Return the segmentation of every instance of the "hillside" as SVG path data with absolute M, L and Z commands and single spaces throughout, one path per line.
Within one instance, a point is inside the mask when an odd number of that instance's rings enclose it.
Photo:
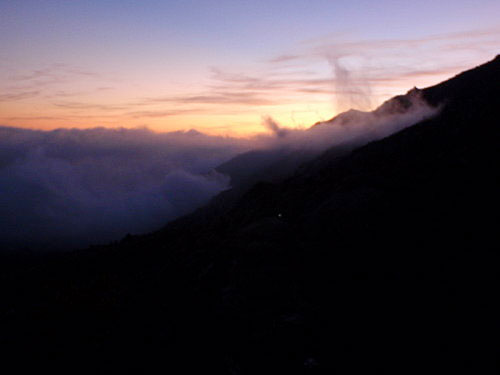
M 167 225 L 163 230 L 146 236 L 128 237 L 116 245 L 34 259 L 14 259 L 2 275 L 0 314 L 0 337 L 4 352 L 37 358 L 41 365 L 70 372 L 135 370 L 147 373 L 157 369 L 172 373 L 259 374 L 376 373 L 495 373 L 496 348 L 484 340 L 499 322 L 494 299 L 498 292 L 497 215 L 500 85 L 500 55 L 495 60 L 420 92 L 430 105 L 442 108 L 438 115 L 381 140 L 339 155 L 337 149 L 328 150 L 297 168 L 290 178 L 270 178 L 227 199 L 218 196 L 209 206 Z M 242 184 L 248 184 L 254 177 L 241 174 Z M 254 172 L 272 175 L 273 164 L 264 165 L 270 172 Z M 95 367 L 100 359 L 107 365 Z M 380 108 L 392 108 L 392 101 Z

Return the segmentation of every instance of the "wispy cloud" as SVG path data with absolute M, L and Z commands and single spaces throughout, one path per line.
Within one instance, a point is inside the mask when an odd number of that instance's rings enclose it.
M 156 118 L 169 117 L 190 114 L 196 114 L 201 113 L 206 111 L 199 109 L 179 109 L 175 110 L 160 110 L 140 111 L 130 112 L 126 115 L 135 118 Z
M 415 86 L 432 84 L 492 57 L 500 50 L 500 28 L 495 28 L 425 36 L 409 39 L 370 39 L 360 40 L 344 34 L 327 35 L 300 43 L 288 51 L 281 51 L 268 59 L 243 68 L 211 67 L 208 72 L 208 82 L 187 93 L 172 91 L 129 94 L 120 100 L 110 98 L 114 83 L 103 75 L 80 67 L 63 64 L 54 64 L 29 71 L 12 74 L 1 89 L 0 102 L 10 102 L 36 99 L 42 101 L 54 112 L 48 113 L 42 111 L 32 114 L 37 118 L 62 116 L 73 119 L 137 119 L 141 118 L 152 119 L 194 114 L 236 115 L 252 111 L 258 116 L 283 108 L 296 104 L 302 107 L 337 103 L 337 110 L 359 103 L 365 106 L 377 104 L 391 96 Z
M 162 103 L 172 103 L 195 104 L 228 104 L 251 105 L 267 105 L 274 104 L 274 101 L 259 94 L 254 92 L 250 92 L 245 90 L 246 91 L 216 92 L 195 95 L 150 98 L 143 99 L 145 104 Z
M 224 73 L 220 70 L 212 70 L 213 88 L 217 90 L 235 88 L 239 90 L 258 90 L 263 93 L 278 93 L 282 95 L 298 93 L 327 94 L 336 96 L 369 95 L 385 95 L 389 91 L 394 92 L 395 88 L 403 89 L 401 85 L 416 85 L 420 82 L 430 82 L 434 79 L 438 80 L 457 73 L 471 66 L 471 64 L 483 62 L 494 56 L 500 48 L 500 28 L 491 28 L 424 36 L 420 38 L 404 39 L 378 39 L 362 40 L 350 38 L 345 34 L 330 35 L 303 42 L 291 52 L 279 55 L 266 61 L 268 68 L 263 73 L 250 75 Z M 331 66 L 330 70 L 316 69 L 316 77 L 307 76 L 299 71 L 326 62 Z M 285 68 L 292 69 L 287 77 L 278 77 L 275 72 Z
M 16 116 L 12 117 L 7 117 L 3 120 L 10 121 L 31 121 L 35 120 L 42 121 L 47 121 L 62 120 L 66 119 L 66 117 L 46 116 Z
M 48 66 L 33 70 L 19 73 L 6 73 L 7 78 L 3 83 L 3 87 L 1 88 L 0 101 L 17 101 L 39 97 L 43 97 L 47 99 L 73 97 L 111 89 L 110 87 L 102 86 L 104 78 L 100 74 L 77 67 L 72 66 L 65 64 L 56 63 Z M 81 85 L 74 85 L 83 82 L 87 86 L 96 85 L 95 89 L 75 89 Z
M 38 69 L 22 74 L 14 75 L 10 77 L 11 81 L 18 83 L 24 83 L 28 82 L 36 85 L 43 83 L 41 82 L 43 79 L 44 83 L 52 83 L 61 81 L 60 73 L 53 67 L 48 67 L 50 68 Z
M 0 102 L 17 101 L 32 98 L 37 96 L 41 93 L 38 91 L 26 91 L 22 92 L 15 92 L 4 94 L 0 94 Z
M 27 83 L 40 86 L 63 82 L 76 77 L 99 79 L 103 78 L 100 74 L 82 68 L 60 63 L 56 63 L 43 68 L 33 70 L 26 73 L 11 75 L 10 80 L 19 83 Z
M 301 59 L 301 57 L 300 55 L 290 54 L 283 54 L 285 55 L 280 55 L 275 57 L 268 60 L 268 62 L 273 63 L 282 63 L 286 62 L 295 61 Z
M 80 102 L 59 102 L 54 104 L 54 106 L 61 108 L 73 110 L 91 110 L 108 111 L 112 111 L 125 110 L 129 108 L 128 106 L 114 105 L 105 105 L 92 103 Z
M 311 56 L 312 52 L 320 56 L 335 54 L 342 55 L 354 54 L 358 55 L 363 54 L 366 56 L 377 56 L 388 53 L 386 52 L 392 49 L 399 50 L 400 54 L 399 57 L 406 56 L 413 56 L 417 59 L 419 54 L 427 48 L 434 51 L 439 50 L 446 46 L 453 46 L 455 50 L 469 49 L 471 42 L 476 43 L 480 42 L 485 43 L 489 46 L 499 46 L 500 27 L 485 29 L 479 29 L 448 33 L 429 35 L 417 38 L 397 39 L 360 39 L 345 35 L 328 35 L 310 40 L 304 41 L 298 49 L 302 52 L 294 54 L 295 59 L 303 59 Z M 479 50 L 482 45 L 476 44 Z M 278 59 L 274 63 L 281 63 Z

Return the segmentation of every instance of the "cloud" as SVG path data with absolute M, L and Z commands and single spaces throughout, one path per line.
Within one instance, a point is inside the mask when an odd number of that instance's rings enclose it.
M 61 108 L 75 110 L 92 110 L 107 111 L 111 111 L 124 110 L 128 108 L 127 106 L 111 105 L 106 105 L 89 103 L 81 102 L 59 102 L 54 104 L 54 106 Z
M 294 150 L 308 150 L 307 155 L 318 154 L 329 147 L 342 146 L 356 147 L 373 140 L 381 138 L 433 115 L 437 112 L 425 104 L 417 90 L 407 95 L 408 105 L 401 106 L 399 101 L 394 101 L 373 112 L 349 111 L 309 129 L 286 128 L 269 117 L 263 117 L 263 125 L 271 132 L 249 139 L 209 136 L 194 130 L 186 132 L 155 133 L 146 128 L 130 129 L 60 129 L 52 131 L 40 131 L 0 126 L 0 245 L 4 248 L 26 246 L 45 248 L 81 246 L 121 239 L 126 233 L 145 233 L 159 228 L 167 222 L 189 212 L 205 203 L 216 194 L 230 187 L 230 178 L 215 172 L 215 168 L 232 157 L 245 151 L 259 149 L 271 151 L 268 155 L 275 157 Z
M 263 123 L 266 128 L 267 128 L 278 137 L 281 138 L 285 137 L 288 133 L 288 129 L 284 128 L 278 124 L 275 120 L 268 116 L 263 118 Z
M 487 29 L 481 29 L 432 35 L 409 39 L 367 39 L 351 38 L 347 35 L 334 34 L 302 42 L 291 52 L 279 55 L 266 61 L 270 68 L 264 74 L 252 76 L 245 82 L 241 79 L 233 82 L 222 74 L 213 77 L 225 83 L 226 87 L 237 86 L 241 89 L 251 87 L 258 87 L 269 92 L 291 93 L 295 92 L 318 93 L 329 93 L 335 96 L 339 111 L 354 106 L 360 109 L 368 109 L 380 93 L 390 91 L 395 87 L 399 88 L 411 79 L 409 86 L 424 82 L 434 79 L 440 79 L 458 73 L 466 68 L 490 59 L 500 49 L 500 27 Z M 296 70 L 295 77 L 290 76 L 286 79 L 278 79 L 271 73 L 279 69 L 290 68 L 290 61 Z M 314 80 L 300 73 L 298 68 L 317 66 L 319 76 Z M 332 68 L 333 76 L 321 72 L 321 62 L 327 62 Z
M 14 92 L 6 94 L 0 94 L 0 102 L 16 101 L 21 100 L 32 98 L 38 96 L 40 92 L 38 91 L 25 91 L 23 92 Z
M 247 148 L 245 141 L 208 136 L 195 131 L 158 134 L 145 129 L 108 129 L 100 128 L 84 130 L 71 129 L 46 132 L 0 126 L 0 241 L 4 247 L 12 246 L 57 247 L 85 246 L 92 243 L 101 243 L 122 238 L 127 233 L 142 233 L 157 229 L 170 220 L 186 213 L 204 203 L 211 197 L 229 186 L 228 178 L 213 171 L 214 167 Z
M 204 112 L 203 110 L 194 108 L 192 109 L 187 109 L 165 110 L 161 110 L 139 111 L 131 112 L 126 115 L 136 118 L 156 118 L 176 116 L 190 114 L 200 113 Z
M 263 139 L 262 143 L 269 147 L 284 149 L 306 150 L 319 152 L 331 147 L 341 146 L 358 147 L 366 143 L 383 138 L 425 119 L 435 116 L 441 108 L 432 108 L 422 98 L 420 90 L 416 89 L 407 93 L 403 101 L 391 99 L 375 110 L 370 112 L 354 110 L 350 110 L 342 113 L 328 121 L 321 122 L 306 130 L 302 129 L 285 128 L 269 117 L 264 118 L 264 126 L 271 130 L 275 137 Z
M 286 54 L 285 55 L 281 55 L 268 60 L 268 62 L 273 63 L 281 63 L 293 61 L 300 59 L 301 57 L 300 55 Z
M 60 63 L 56 63 L 42 68 L 33 70 L 23 74 L 18 74 L 11 76 L 11 80 L 17 82 L 32 83 L 30 84 L 41 86 L 53 84 L 75 79 L 75 77 L 81 77 L 89 79 L 102 79 L 102 77 L 97 73 L 67 64 Z
M 49 67 L 42 69 L 36 69 L 27 73 L 15 75 L 11 76 L 11 80 L 18 82 L 34 82 L 35 84 L 39 84 L 41 80 L 49 80 L 50 82 L 59 81 L 59 75 L 56 71 L 56 67 Z
M 499 45 L 500 27 L 494 28 L 480 29 L 423 36 L 418 38 L 398 39 L 353 39 L 346 35 L 340 36 L 339 35 L 325 36 L 308 41 L 303 43 L 304 49 L 301 54 L 296 54 L 296 58 L 310 56 L 313 50 L 319 55 L 326 53 L 336 52 L 338 57 L 353 54 L 357 55 L 362 54 L 373 56 L 383 55 L 392 50 L 397 50 L 402 53 L 399 57 L 410 56 L 414 56 L 418 58 L 420 52 L 438 51 L 444 47 L 449 46 L 453 46 L 457 50 L 461 49 L 468 50 L 472 43 L 485 43 L 490 47 Z M 479 50 L 481 45 L 477 45 Z
M 342 64 L 340 59 L 334 56 L 330 56 L 328 59 L 334 73 L 336 90 L 339 95 L 336 95 L 337 101 L 337 110 L 346 110 L 352 108 L 367 110 L 371 109 L 371 91 L 368 82 L 364 79 L 352 79 L 350 71 Z
M 64 117 L 46 116 L 17 116 L 13 117 L 6 117 L 5 120 L 10 121 L 21 121 L 40 120 L 48 121 L 51 120 L 60 120 L 64 119 Z
M 6 76 L 9 78 L 4 82 L 5 86 L 2 88 L 3 94 L 0 94 L 0 101 L 9 101 L 30 99 L 34 97 L 42 96 L 46 98 L 65 98 L 105 91 L 111 89 L 109 86 L 102 86 L 103 82 L 107 80 L 99 74 L 77 67 L 65 64 L 56 63 L 48 66 L 21 73 L 12 73 L 14 69 L 6 69 Z M 95 85 L 95 89 L 89 89 L 85 91 L 72 89 L 66 90 L 60 89 L 68 85 L 75 86 L 76 82 Z M 66 104 L 61 102 L 59 106 L 63 107 Z
M 210 105 L 229 104 L 248 105 L 252 106 L 261 105 L 267 105 L 276 104 L 276 101 L 269 98 L 265 97 L 258 93 L 242 89 L 243 90 L 222 91 L 216 92 L 204 93 L 197 95 L 175 96 L 169 96 L 146 98 L 139 104 L 147 105 L 163 103 L 188 104 L 206 104 Z

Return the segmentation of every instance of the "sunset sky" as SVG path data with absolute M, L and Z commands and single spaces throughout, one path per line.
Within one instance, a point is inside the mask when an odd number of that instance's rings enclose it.
M 427 0 L 413 1 L 391 0 L 368 1 L 276 0 L 206 0 L 134 1 L 0 0 L 0 125 L 49 130 L 62 127 L 148 127 L 157 131 L 187 130 L 193 128 L 212 134 L 242 136 L 265 130 L 262 126 L 262 117 L 271 116 L 286 127 L 307 127 L 349 108 L 370 109 L 392 96 L 406 91 L 414 86 L 423 87 L 437 83 L 459 72 L 491 59 L 500 52 L 500 2 L 496 0 Z

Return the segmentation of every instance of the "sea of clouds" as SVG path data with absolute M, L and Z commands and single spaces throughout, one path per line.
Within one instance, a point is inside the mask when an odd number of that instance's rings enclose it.
M 356 146 L 381 138 L 433 115 L 436 111 L 416 96 L 410 109 L 392 113 L 348 112 L 335 119 L 309 129 L 291 129 L 281 126 L 270 118 L 264 118 L 264 124 L 271 132 L 249 139 L 241 139 L 206 135 L 193 130 L 184 132 L 156 133 L 146 128 L 132 129 L 109 129 L 103 128 L 42 131 L 0 126 L 0 246 L 5 249 L 31 248 L 36 249 L 68 249 L 119 240 L 128 233 L 135 234 L 150 232 L 206 203 L 215 195 L 231 186 L 230 178 L 215 171 L 217 166 L 244 152 L 254 149 L 307 149 L 319 152 L 333 146 L 347 143 Z
M 229 177 L 216 173 L 212 168 L 247 149 L 247 142 L 228 138 L 207 136 L 194 131 L 187 132 L 155 133 L 147 129 L 62 129 L 51 131 L 38 131 L 7 127 L 0 127 L 0 241 L 6 246 L 17 246 L 22 245 L 40 247 L 83 246 L 94 243 L 101 243 L 119 239 L 128 233 L 142 233 L 156 229 L 170 220 L 189 212 L 229 186 Z

